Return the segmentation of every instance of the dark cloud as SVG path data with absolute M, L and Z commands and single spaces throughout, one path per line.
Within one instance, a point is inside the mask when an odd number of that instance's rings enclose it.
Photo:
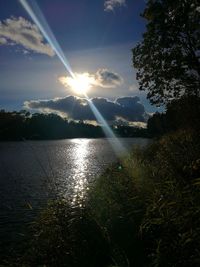
M 98 85 L 102 87 L 115 87 L 120 85 L 124 82 L 123 81 L 122 77 L 118 74 L 114 72 L 107 69 L 100 69 L 96 72 L 95 77 L 95 79 Z
M 76 120 L 95 120 L 94 115 L 91 110 L 86 99 L 73 96 L 67 96 L 67 97 L 48 100 L 40 100 L 26 101 L 24 104 L 26 108 L 31 109 L 36 109 L 43 112 L 57 112 L 61 113 L 69 118 Z M 114 121 L 120 119 L 125 120 L 130 122 L 139 121 L 145 121 L 146 113 L 143 105 L 139 101 L 141 100 L 137 97 L 122 97 L 110 102 L 107 98 L 93 98 L 92 102 L 101 113 L 107 121 Z

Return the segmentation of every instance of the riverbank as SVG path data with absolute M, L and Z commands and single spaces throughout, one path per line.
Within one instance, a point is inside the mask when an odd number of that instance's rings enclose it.
M 87 197 L 83 199 L 79 195 L 72 206 L 68 200 L 59 199 L 49 204 L 47 208 L 43 211 L 38 219 L 31 227 L 32 237 L 24 252 L 23 256 L 18 257 L 10 266 L 67 266 L 71 267 L 88 266 L 94 267 L 123 266 L 170 266 L 199 266 L 200 262 L 199 250 L 200 242 L 200 236 L 199 232 L 200 226 L 200 153 L 200 139 L 197 133 L 190 131 L 180 131 L 163 137 L 144 149 L 136 149 L 125 158 L 110 166 L 87 193 Z

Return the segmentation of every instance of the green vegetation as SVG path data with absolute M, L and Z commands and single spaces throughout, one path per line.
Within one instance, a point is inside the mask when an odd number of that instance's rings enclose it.
M 85 199 L 81 199 L 77 196 L 76 204 L 72 205 L 66 200 L 58 200 L 51 202 L 32 226 L 32 237 L 30 243 L 26 246 L 25 255 L 10 265 L 15 266 L 53 266 L 67 266 L 71 267 L 88 266 L 102 267 L 115 266 L 123 267 L 127 266 L 154 266 L 169 267 L 174 266 L 189 267 L 199 266 L 200 262 L 200 142 L 198 133 L 191 131 L 179 131 L 161 138 L 144 150 L 136 149 L 129 155 L 106 170 L 89 191 Z

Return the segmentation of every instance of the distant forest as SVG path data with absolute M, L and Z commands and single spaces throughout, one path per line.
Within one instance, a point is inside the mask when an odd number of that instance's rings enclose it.
M 0 110 L 0 141 L 13 140 L 46 140 L 55 139 L 78 138 L 100 138 L 105 137 L 105 135 L 102 127 L 82 122 L 70 121 L 57 115 L 52 113 L 50 114 L 36 113 L 32 114 L 24 110 L 17 112 L 15 111 L 11 112 L 7 112 L 4 110 Z M 199 116 L 200 112 L 200 98 L 196 96 L 183 96 L 182 98 L 177 99 L 166 105 L 166 111 L 163 113 L 156 113 L 148 119 L 147 128 L 145 129 L 137 127 L 125 126 L 111 126 L 116 136 L 121 137 L 158 137 L 164 134 L 172 132 L 181 129 L 187 129 L 200 130 L 200 124 Z
M 78 138 L 98 138 L 105 137 L 102 127 L 89 124 L 82 122 L 70 121 L 55 114 L 45 114 L 39 113 L 31 114 L 25 110 L 18 112 L 15 111 L 11 112 L 7 112 L 1 109 L 0 114 L 0 141 L 4 141 L 15 140 L 19 141 L 28 140 L 46 140 L 55 139 Z M 148 137 L 147 129 L 144 129 L 136 127 L 122 126 L 113 126 L 112 128 L 117 137 Z

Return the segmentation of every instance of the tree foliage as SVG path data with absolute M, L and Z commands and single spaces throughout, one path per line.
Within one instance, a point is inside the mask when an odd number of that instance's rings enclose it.
M 200 132 L 200 122 L 199 118 L 200 110 L 200 98 L 195 96 L 183 96 L 182 98 L 178 99 L 176 99 L 167 104 L 167 108 L 166 113 L 156 113 L 151 117 L 149 119 L 147 124 L 149 136 L 160 136 L 170 132 L 179 130 L 180 129 L 189 129 L 193 130 L 197 132 Z
M 146 7 L 142 15 L 147 21 L 147 26 L 146 31 L 143 35 L 143 39 L 133 50 L 133 62 L 134 66 L 137 70 L 137 79 L 141 90 L 147 90 L 148 92 L 147 96 L 152 104 L 160 105 L 168 103 L 173 99 L 177 99 L 184 95 L 191 95 L 200 96 L 200 4 L 198 0 L 148 0 Z
M 7 112 L 4 110 L 0 110 L 0 141 L 11 140 L 45 140 L 54 139 L 77 138 L 99 138 L 106 137 L 101 126 L 97 125 L 90 124 L 83 121 L 69 121 L 65 118 L 63 118 L 53 113 L 49 114 L 37 113 L 31 114 L 27 111 L 23 110 L 19 112 L 15 111 L 11 112 Z M 146 137 L 148 134 L 146 130 L 141 128 L 128 126 L 120 125 L 112 128 L 115 134 L 120 137 Z

